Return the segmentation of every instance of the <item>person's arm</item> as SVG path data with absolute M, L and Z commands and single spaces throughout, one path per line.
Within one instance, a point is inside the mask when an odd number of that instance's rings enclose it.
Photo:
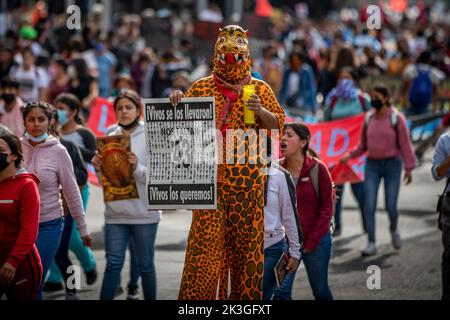
M 446 145 L 450 145 L 445 141 L 449 139 L 447 135 L 444 135 L 439 138 L 433 156 L 433 162 L 431 170 L 433 177 L 437 181 L 449 176 L 450 162 L 450 150 L 447 150 Z
M 84 161 L 87 163 L 91 163 L 92 158 L 96 155 L 95 154 L 97 147 L 97 141 L 95 135 L 87 128 L 81 128 L 77 130 L 81 137 L 84 145 L 85 145 L 85 148 L 79 148 Z
M 83 160 L 81 155 L 80 150 L 75 144 L 65 140 L 61 139 L 60 141 L 66 148 L 72 161 L 74 169 L 74 172 L 78 186 L 84 186 L 88 181 L 88 173 L 87 168 Z
M 93 79 L 90 84 L 89 87 L 89 92 L 88 96 L 84 98 L 82 102 L 81 102 L 84 109 L 90 110 L 91 106 L 92 103 L 95 98 L 99 96 L 99 89 L 98 84 L 96 79 Z
M 399 112 L 398 119 L 398 126 L 397 131 L 399 142 L 400 148 L 400 152 L 405 164 L 405 178 L 408 185 L 411 181 L 411 171 L 415 168 L 416 164 L 416 157 L 414 149 L 410 137 L 409 130 L 407 127 L 406 120 L 403 115 Z
M 319 209 L 319 216 L 316 222 L 315 226 L 307 239 L 305 239 L 304 246 L 305 252 L 310 252 L 315 251 L 319 243 L 323 237 L 330 230 L 330 224 L 333 214 L 332 184 L 331 176 L 326 166 L 319 162 L 319 188 L 320 192 Z
M 361 128 L 360 139 L 360 140 L 357 146 L 352 150 L 348 153 L 342 157 L 340 161 L 344 163 L 350 160 L 351 159 L 356 158 L 360 156 L 366 152 L 367 150 L 366 132 L 367 130 L 366 125 L 364 122 Z
M 261 98 L 257 95 L 252 95 L 252 98 L 248 100 L 247 104 L 250 110 L 254 111 L 256 116 L 260 119 L 262 123 L 264 128 L 268 130 L 277 129 L 281 131 L 284 123 L 285 117 L 285 113 L 283 109 L 278 102 L 273 92 L 269 86 L 264 83 L 263 88 L 262 86 Z M 268 104 L 263 104 L 263 101 L 267 101 L 271 103 Z
M 292 198 L 291 200 L 288 183 L 286 180 L 284 172 L 279 178 L 284 178 L 278 183 L 279 194 L 279 209 L 281 216 L 281 220 L 283 225 L 285 229 L 286 234 L 289 240 L 289 250 L 290 256 L 298 261 L 300 258 L 301 241 L 300 240 L 300 227 L 296 207 L 293 207 Z
M 24 186 L 21 191 L 20 198 L 20 230 L 14 246 L 11 252 L 4 263 L 8 263 L 17 269 L 17 267 L 29 253 L 32 249 L 37 238 L 39 221 L 40 203 L 39 191 L 36 183 L 29 181 Z
M 73 169 L 73 165 L 71 160 L 66 150 L 62 149 L 57 155 L 59 160 L 58 177 L 62 188 L 62 192 L 66 201 L 69 210 L 72 216 L 77 224 L 80 235 L 83 238 L 90 235 L 87 226 L 84 213 L 84 210 L 80 193 L 75 177 Z

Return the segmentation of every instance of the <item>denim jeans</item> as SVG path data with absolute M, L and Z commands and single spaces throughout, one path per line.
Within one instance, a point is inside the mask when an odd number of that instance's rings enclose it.
M 328 284 L 328 273 L 329 261 L 331 256 L 332 242 L 332 238 L 330 233 L 327 233 L 321 240 L 315 251 L 303 254 L 302 260 L 305 266 L 311 288 L 312 288 L 313 294 L 316 300 L 334 300 Z M 295 278 L 296 272 L 292 272 L 287 275 L 281 287 L 274 289 L 274 300 L 290 300 L 292 296 L 292 291 L 293 283 Z
M 263 300 L 271 300 L 275 289 L 277 285 L 275 277 L 274 269 L 281 256 L 288 248 L 286 240 L 283 238 L 282 240 L 275 244 L 269 247 L 264 250 L 264 265 L 263 288 Z M 292 300 L 290 296 L 288 300 Z M 283 285 L 284 283 L 287 281 L 283 281 Z M 286 285 L 290 285 L 287 282 Z
M 74 253 L 76 257 L 79 261 L 82 267 L 85 272 L 92 271 L 96 266 L 96 262 L 92 250 L 84 245 L 78 230 L 78 227 L 74 224 L 71 236 L 70 243 L 70 250 Z M 81 194 L 85 211 L 86 212 L 87 205 L 89 197 L 89 187 L 87 183 L 83 188 Z
M 38 293 L 38 299 L 43 301 L 42 289 L 46 278 L 47 272 L 52 262 L 56 255 L 60 242 L 63 230 L 64 223 L 64 219 L 62 217 L 46 222 L 40 223 L 39 225 L 38 236 L 36 242 L 36 246 L 40 255 L 43 269 L 42 278 L 40 286 Z
M 130 290 L 134 290 L 138 288 L 139 273 L 136 256 L 136 250 L 133 241 L 133 239 L 130 239 L 129 249 L 130 251 L 130 279 L 128 285 L 128 289 Z
M 368 231 L 368 239 L 371 243 L 376 241 L 376 220 L 377 198 L 379 186 L 382 178 L 384 179 L 385 195 L 385 206 L 389 216 L 391 232 L 396 231 L 398 222 L 398 215 L 397 204 L 401 181 L 402 161 L 399 157 L 392 158 L 381 160 L 375 160 L 367 159 L 365 171 L 365 191 L 366 203 L 365 207 L 366 223 Z
M 141 280 L 145 300 L 152 300 L 156 299 L 156 273 L 154 261 L 154 252 L 155 242 L 158 224 L 143 224 L 139 225 L 119 224 L 105 224 L 105 238 L 106 266 L 102 286 L 100 297 L 101 300 L 113 300 L 120 281 L 120 275 L 124 262 L 127 248 L 131 239 L 133 239 L 136 260 Z
M 364 182 L 360 183 L 355 183 L 351 184 L 351 189 L 360 209 L 363 223 L 363 227 L 366 232 L 364 212 L 365 199 L 364 190 Z M 335 207 L 335 228 L 341 230 L 341 213 L 343 200 L 344 188 L 345 185 L 336 185 L 336 193 L 337 199 Z
M 64 223 L 64 227 L 59 247 L 56 254 L 54 261 L 55 261 L 57 265 L 59 270 L 63 277 L 66 289 L 66 292 L 75 291 L 67 289 L 67 281 L 71 274 L 67 272 L 68 267 L 72 265 L 72 263 L 69 257 L 69 246 L 70 238 L 72 231 L 72 229 L 74 222 L 73 218 L 70 213 L 66 217 Z

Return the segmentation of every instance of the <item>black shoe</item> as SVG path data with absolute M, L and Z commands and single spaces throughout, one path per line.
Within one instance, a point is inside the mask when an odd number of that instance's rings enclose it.
M 119 296 L 124 293 L 124 289 L 120 286 L 119 286 L 116 291 L 114 298 L 115 298 Z
M 57 283 L 53 282 L 47 282 L 49 281 L 45 282 L 43 289 L 44 292 L 54 292 L 59 291 L 64 289 L 64 288 L 61 282 Z
M 341 230 L 340 228 L 336 228 L 333 232 L 333 237 L 337 237 L 341 236 Z
M 88 285 L 91 285 L 95 283 L 98 277 L 98 275 L 96 267 L 94 267 L 94 269 L 90 271 L 85 272 L 86 277 L 86 281 Z
M 127 300 L 139 300 L 139 292 L 137 287 L 132 287 L 134 288 L 128 288 Z

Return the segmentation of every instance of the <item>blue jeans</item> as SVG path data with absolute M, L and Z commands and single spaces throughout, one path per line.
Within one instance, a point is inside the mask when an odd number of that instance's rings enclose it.
M 74 253 L 76 257 L 79 261 L 84 271 L 86 272 L 94 270 L 96 266 L 96 261 L 91 248 L 85 246 L 78 231 L 78 227 L 74 224 L 71 236 L 70 243 L 70 250 Z M 86 212 L 87 205 L 89 197 L 89 187 L 87 183 L 83 188 L 81 194 L 85 211 Z
M 264 265 L 263 288 L 263 300 L 271 300 L 275 289 L 277 285 L 275 277 L 274 269 L 281 256 L 288 248 L 286 240 L 284 239 L 275 244 L 269 247 L 264 250 Z M 288 300 L 292 300 L 290 296 Z M 287 281 L 283 281 L 283 284 Z M 287 282 L 286 285 L 290 285 Z
M 364 230 L 366 231 L 364 212 L 365 201 L 364 188 L 364 182 L 359 183 L 355 183 L 351 184 L 351 189 L 354 196 L 357 202 L 361 212 Z M 336 195 L 338 198 L 336 202 L 335 209 L 335 228 L 341 230 L 341 213 L 343 200 L 344 188 L 345 185 L 336 185 Z
M 120 281 L 120 275 L 124 262 L 127 248 L 131 238 L 133 240 L 137 265 L 141 278 L 144 297 L 147 301 L 156 299 L 156 273 L 154 261 L 154 249 L 158 224 L 145 224 L 139 225 L 117 224 L 106 224 L 105 229 L 105 239 L 106 265 L 100 297 L 101 300 L 113 300 Z
M 397 231 L 398 215 L 397 204 L 401 181 L 402 161 L 399 157 L 392 158 L 381 160 L 373 160 L 367 159 L 365 171 L 365 187 L 366 205 L 365 207 L 366 221 L 368 232 L 368 238 L 370 242 L 375 242 L 376 238 L 376 221 L 375 217 L 377 205 L 377 198 L 379 186 L 382 178 L 384 179 L 385 193 L 385 205 L 388 212 L 390 223 L 390 231 Z
M 43 269 L 42 278 L 38 293 L 38 299 L 43 301 L 42 289 L 46 278 L 47 272 L 52 262 L 56 255 L 60 242 L 63 230 L 64 224 L 64 220 L 62 217 L 46 222 L 40 223 L 39 225 L 38 236 L 35 244 L 38 250 L 41 260 Z
M 332 238 L 330 233 L 327 233 L 321 240 L 315 251 L 303 254 L 302 260 L 305 266 L 311 288 L 312 288 L 313 294 L 316 300 L 334 300 L 328 284 L 328 273 L 329 261 L 331 256 L 332 242 Z M 287 275 L 281 287 L 274 289 L 274 300 L 292 300 L 292 289 L 296 273 L 295 271 Z
M 131 290 L 135 289 L 134 290 L 138 288 L 139 272 L 136 256 L 136 250 L 133 241 L 133 239 L 130 239 L 129 249 L 130 251 L 130 279 L 128 285 L 128 289 Z

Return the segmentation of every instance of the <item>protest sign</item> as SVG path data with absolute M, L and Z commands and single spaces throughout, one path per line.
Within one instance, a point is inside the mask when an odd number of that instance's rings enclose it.
M 139 198 L 134 175 L 132 171 L 131 165 L 128 160 L 128 153 L 131 149 L 130 140 L 129 136 L 117 135 L 119 136 L 99 137 L 97 141 L 98 151 L 103 160 L 101 171 L 102 171 L 102 183 L 105 203 L 106 202 L 129 199 L 135 199 Z
M 177 107 L 173 107 L 168 99 L 147 99 L 143 100 L 145 107 L 145 120 L 146 142 L 148 157 L 147 171 L 148 183 L 148 204 L 150 209 L 216 209 L 217 165 L 217 154 L 214 98 L 185 98 Z

